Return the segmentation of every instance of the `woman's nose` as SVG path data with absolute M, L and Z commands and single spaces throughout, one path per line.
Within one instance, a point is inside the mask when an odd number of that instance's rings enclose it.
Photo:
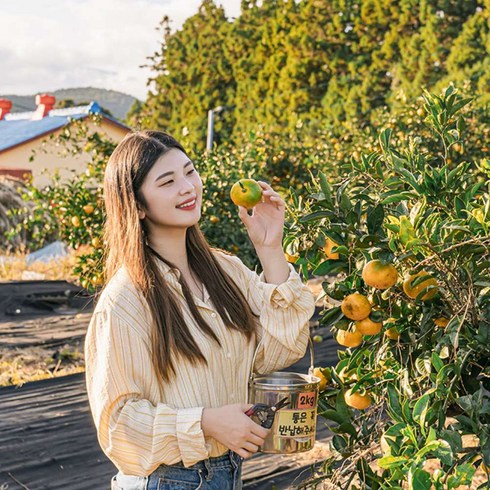
M 181 191 L 180 192 L 184 194 L 190 192 L 194 191 L 194 187 L 193 183 L 186 179 L 184 179 L 181 187 Z

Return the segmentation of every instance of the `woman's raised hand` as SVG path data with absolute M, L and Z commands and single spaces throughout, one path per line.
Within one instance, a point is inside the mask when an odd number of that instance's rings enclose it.
M 202 415 L 201 426 L 205 436 L 210 436 L 219 442 L 244 458 L 248 458 L 258 451 L 259 446 L 263 445 L 265 439 L 269 433 L 271 429 L 266 429 L 252 421 L 245 413 L 253 404 L 232 404 L 216 408 L 204 408 Z
M 249 215 L 245 207 L 239 206 L 239 217 L 245 225 L 249 236 L 256 249 L 271 248 L 282 248 L 285 214 L 285 203 L 279 194 L 273 190 L 271 186 L 262 181 L 257 181 L 262 189 L 263 200 L 254 207 L 251 215 Z

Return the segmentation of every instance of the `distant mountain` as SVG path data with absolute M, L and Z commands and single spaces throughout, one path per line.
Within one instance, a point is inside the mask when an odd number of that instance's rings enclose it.
M 79 88 L 62 89 L 50 92 L 46 92 L 56 97 L 56 101 L 58 102 L 64 99 L 71 99 L 77 104 L 94 101 L 104 108 L 109 110 L 114 117 L 123 120 L 136 98 L 127 94 L 111 90 L 89 87 Z M 6 98 L 12 101 L 13 105 L 12 112 L 19 112 L 35 110 L 36 106 L 35 101 L 35 95 L 0 95 L 0 98 Z M 43 91 L 38 92 L 43 94 Z

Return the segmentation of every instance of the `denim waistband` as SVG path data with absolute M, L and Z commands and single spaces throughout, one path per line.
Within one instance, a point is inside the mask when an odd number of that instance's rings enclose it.
M 191 469 L 208 469 L 209 466 L 216 468 L 221 467 L 226 467 L 231 465 L 236 468 L 241 462 L 241 457 L 233 451 L 228 451 L 223 455 L 202 460 L 188 468 Z M 185 467 L 182 461 L 168 466 L 175 467 Z

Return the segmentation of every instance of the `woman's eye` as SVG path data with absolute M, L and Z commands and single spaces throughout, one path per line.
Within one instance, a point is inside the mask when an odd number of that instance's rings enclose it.
M 196 169 L 192 169 L 187 173 L 188 175 L 194 172 L 195 170 Z
M 173 182 L 173 180 L 169 180 L 171 181 L 168 181 L 162 184 L 161 186 L 164 186 Z

